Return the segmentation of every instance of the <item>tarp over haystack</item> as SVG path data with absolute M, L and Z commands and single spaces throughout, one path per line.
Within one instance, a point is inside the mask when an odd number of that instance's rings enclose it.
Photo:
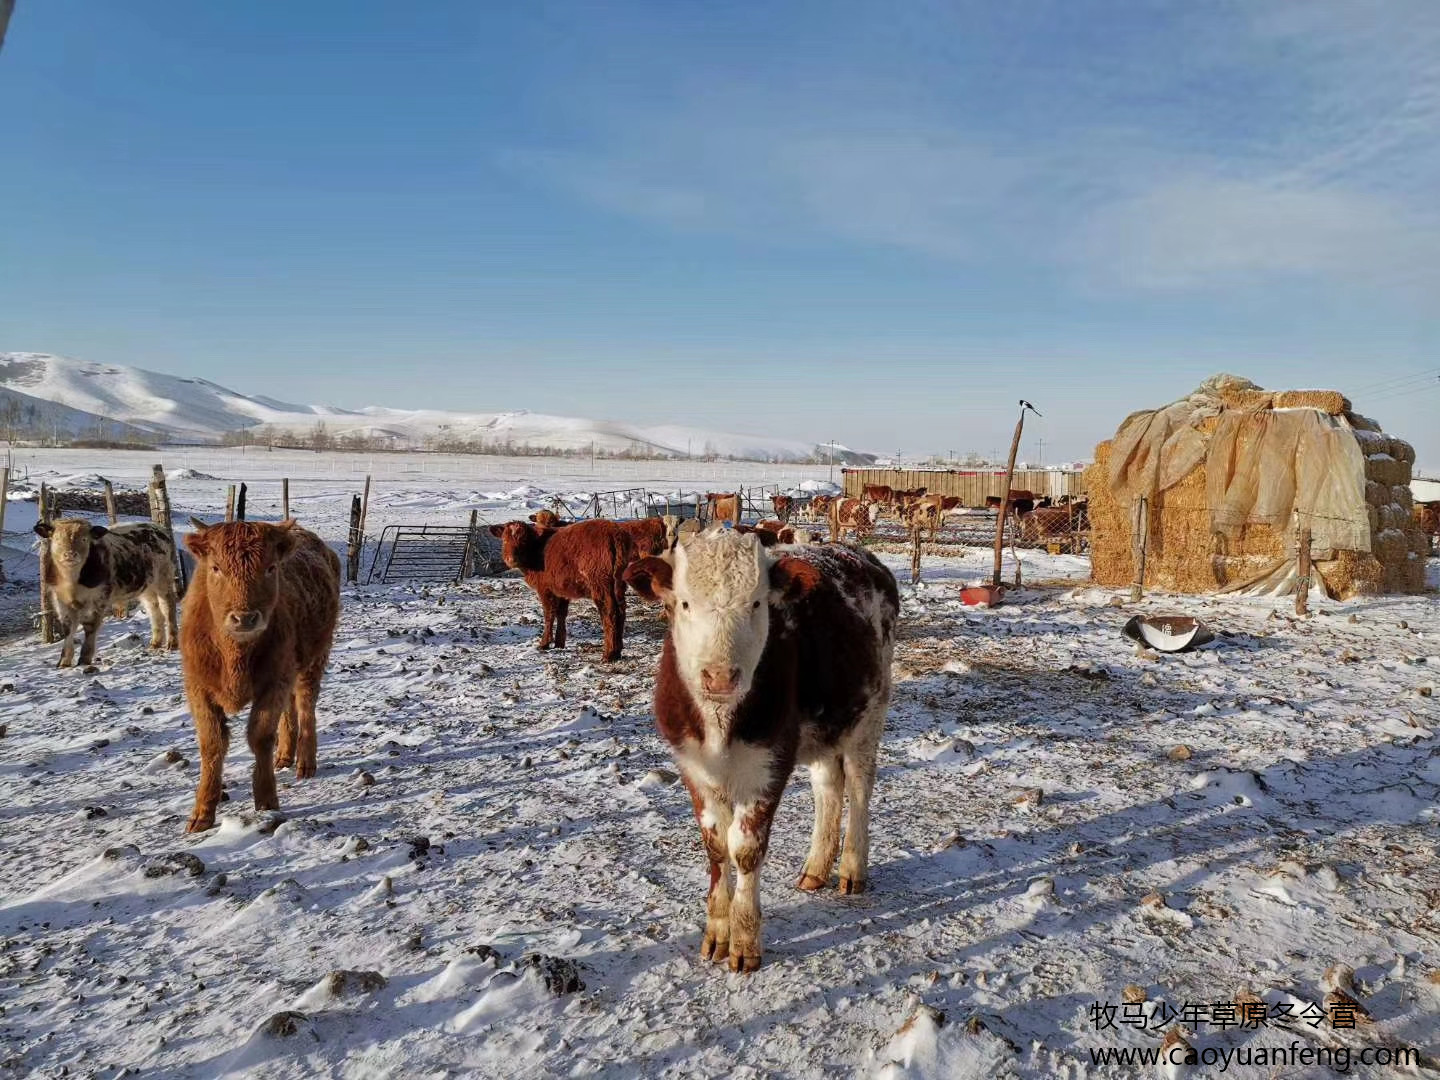
M 1317 574 L 1331 596 L 1384 591 L 1420 591 L 1424 584 L 1424 537 L 1413 523 L 1408 485 L 1415 452 L 1405 441 L 1386 436 L 1374 422 L 1353 412 L 1349 401 L 1336 391 L 1310 390 L 1271 392 L 1233 375 L 1216 375 L 1187 397 L 1161 409 L 1138 412 L 1124 420 L 1113 439 L 1097 446 L 1095 463 L 1087 477 L 1092 525 L 1093 572 L 1097 583 L 1117 585 L 1134 582 L 1144 545 L 1145 584 L 1187 592 L 1234 590 L 1281 594 L 1295 591 L 1297 530 L 1309 527 Z

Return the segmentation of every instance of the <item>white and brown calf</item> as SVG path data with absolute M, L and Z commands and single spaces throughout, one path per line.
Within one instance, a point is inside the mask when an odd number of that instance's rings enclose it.
M 151 620 L 151 648 L 177 649 L 175 565 L 174 541 L 163 528 L 149 523 L 121 524 L 108 529 L 81 519 L 62 518 L 50 523 L 38 522 L 34 532 L 49 540 L 49 550 L 42 569 L 49 592 L 52 611 L 65 629 L 59 667 L 74 666 L 75 638 L 82 627 L 85 635 L 79 662 L 86 665 L 94 659 L 101 622 L 111 609 L 123 614 L 130 601 L 138 599 Z
M 877 749 L 890 696 L 894 630 L 900 604 L 894 576 L 864 549 L 835 544 L 764 548 L 755 535 L 715 529 L 678 544 L 668 559 L 640 559 L 627 570 L 627 579 L 642 596 L 664 603 L 669 624 L 655 690 L 656 726 L 670 745 L 691 797 L 709 858 L 710 880 L 702 958 L 728 961 L 732 971 L 754 971 L 761 962 L 759 875 L 767 851 L 770 827 L 787 781 L 797 763 L 809 765 L 816 810 L 811 845 L 797 887 L 811 892 L 827 885 L 838 853 L 840 892 L 862 893 L 867 879 L 869 802 L 875 778 Z M 849 818 L 841 851 L 841 815 L 848 794 Z

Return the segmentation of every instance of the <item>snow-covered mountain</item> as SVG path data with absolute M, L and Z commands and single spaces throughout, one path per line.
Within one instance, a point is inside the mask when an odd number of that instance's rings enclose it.
M 401 447 L 466 443 L 519 451 L 589 451 L 667 456 L 709 455 L 758 460 L 794 461 L 830 453 L 813 443 L 796 439 L 746 435 L 678 425 L 646 426 L 518 411 L 477 413 L 371 407 L 358 410 L 296 405 L 262 396 L 247 396 L 203 379 L 174 376 L 130 367 L 90 363 L 42 353 L 0 353 L 0 438 L 14 430 L 32 437 L 59 434 L 119 437 L 123 429 L 157 440 L 214 441 L 240 430 L 308 435 L 322 422 L 327 436 L 340 442 L 357 436 Z M 863 463 L 874 458 L 837 445 L 836 462 Z

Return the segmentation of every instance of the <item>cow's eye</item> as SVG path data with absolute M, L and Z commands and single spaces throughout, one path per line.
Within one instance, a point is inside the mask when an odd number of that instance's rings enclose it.
M 221 572 L 220 568 L 216 565 L 212 564 L 211 569 L 211 573 L 218 576 Z
M 278 564 L 273 564 L 267 568 L 266 573 L 269 575 L 273 575 L 277 573 L 278 568 Z
M 683 610 L 689 610 L 690 606 L 688 601 L 682 601 L 681 605 Z
M 761 603 L 759 600 L 755 600 L 752 605 L 752 608 L 757 610 L 761 607 Z

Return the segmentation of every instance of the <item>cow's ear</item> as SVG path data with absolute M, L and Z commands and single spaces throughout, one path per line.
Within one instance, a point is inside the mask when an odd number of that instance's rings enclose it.
M 490 525 L 490 535 L 498 539 L 505 535 L 505 525 Z
M 189 521 L 193 529 L 198 532 L 204 532 L 211 526 L 197 517 L 191 516 Z
M 796 602 L 821 583 L 823 578 L 819 569 L 806 560 L 794 557 L 782 557 L 772 564 L 770 571 L 771 594 L 770 601 L 773 606 L 781 607 Z
M 39 536 L 47 539 L 51 537 L 53 533 L 53 527 L 51 523 L 43 521 L 37 521 L 33 527 L 33 531 Z
M 92 540 L 97 540 L 107 534 L 109 530 L 106 527 L 98 525 L 92 525 L 90 529 L 90 533 Z
M 672 595 L 673 577 L 673 567 L 663 559 L 651 556 L 634 561 L 624 571 L 624 580 L 643 598 L 652 602 L 666 603 Z
M 210 539 L 205 531 L 195 531 L 185 535 L 183 539 L 185 546 L 197 559 L 206 556 L 210 549 Z
M 297 527 L 295 519 L 291 518 L 278 523 L 275 527 L 275 550 L 278 557 L 283 559 L 293 551 L 296 545 L 298 538 L 295 531 Z

